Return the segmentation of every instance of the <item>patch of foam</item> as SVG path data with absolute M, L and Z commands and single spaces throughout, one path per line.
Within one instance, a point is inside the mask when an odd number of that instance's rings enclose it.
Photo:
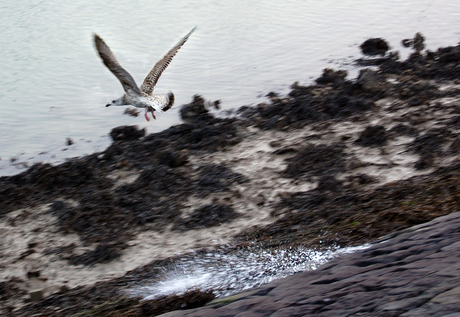
M 170 271 L 166 272 L 162 280 L 151 285 L 132 288 L 127 292 L 133 296 L 139 296 L 146 300 L 154 299 L 165 295 L 180 294 L 193 289 L 199 289 L 203 291 L 213 291 L 217 297 L 230 295 L 240 291 L 265 284 L 277 279 L 283 278 L 298 272 L 315 269 L 336 257 L 345 254 L 368 248 L 370 245 L 358 246 L 326 251 L 316 251 L 302 248 L 290 249 L 281 249 L 271 252 L 266 251 L 256 248 L 241 250 L 234 253 L 229 253 L 222 249 L 204 254 L 193 255 L 183 259 L 175 264 Z

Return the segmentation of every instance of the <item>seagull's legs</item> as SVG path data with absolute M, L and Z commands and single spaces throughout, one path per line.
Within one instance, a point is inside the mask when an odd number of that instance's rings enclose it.
M 149 123 L 150 119 L 148 116 L 148 109 L 147 107 L 144 115 L 147 121 L 148 121 Z
M 148 121 L 149 123 L 150 119 L 148 116 L 148 112 L 150 109 L 153 119 L 156 119 L 156 117 L 154 113 L 154 108 L 152 107 L 146 107 L 146 110 L 144 115 L 147 121 Z

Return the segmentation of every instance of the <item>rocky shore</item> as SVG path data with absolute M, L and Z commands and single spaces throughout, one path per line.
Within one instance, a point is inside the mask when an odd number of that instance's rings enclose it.
M 402 232 L 395 233 L 381 240 L 369 249 L 337 258 L 315 271 L 299 273 L 252 290 L 214 301 L 205 307 L 196 309 L 177 311 L 160 315 L 165 317 L 192 316 L 200 317 L 213 316 L 325 316 L 447 316 L 451 317 L 458 316 L 460 312 L 460 264 L 458 260 L 460 256 L 460 213 L 456 212 L 427 223 L 409 228 Z
M 376 41 L 368 56 L 356 62 L 363 67 L 357 80 L 348 80 L 346 72 L 326 69 L 313 85 L 301 86 L 295 82 L 289 95 L 268 94 L 268 102 L 253 106 L 245 106 L 226 116 L 214 115 L 209 109 L 218 106 L 219 102 L 207 102 L 198 95 L 180 110 L 184 122 L 162 132 L 148 135 L 134 127 L 117 127 L 110 132 L 114 143 L 103 152 L 71 160 L 61 165 L 37 164 L 19 175 L 0 178 L 0 311 L 7 316 L 152 316 L 178 309 L 199 307 L 214 299 L 213 292 L 196 291 L 145 301 L 127 296 L 125 290 L 146 280 L 159 280 L 164 267 L 172 265 L 181 255 L 194 250 L 198 252 L 225 244 L 235 249 L 256 245 L 267 250 L 299 246 L 320 249 L 359 245 L 460 210 L 460 137 L 460 46 L 441 48 L 434 52 L 424 50 L 418 36 L 403 43 L 414 51 L 406 61 L 400 61 L 396 52 Z M 421 300 L 403 311 L 414 310 L 423 304 Z M 368 296 L 365 289 L 355 296 Z

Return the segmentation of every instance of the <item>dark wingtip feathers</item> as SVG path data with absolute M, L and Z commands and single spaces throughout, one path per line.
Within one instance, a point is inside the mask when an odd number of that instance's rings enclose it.
M 107 64 L 104 58 L 101 48 L 101 46 L 106 45 L 104 41 L 98 34 L 94 33 L 93 34 L 94 40 L 94 44 L 96 48 L 96 50 L 98 54 L 102 59 L 105 65 L 107 65 Z
M 104 41 L 102 39 L 99 35 L 95 33 L 93 33 L 94 43 L 97 49 L 99 44 L 99 43 Z

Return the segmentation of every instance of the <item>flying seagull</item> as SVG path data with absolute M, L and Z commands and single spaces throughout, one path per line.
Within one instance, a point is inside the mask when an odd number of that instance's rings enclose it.
M 144 80 L 143 84 L 139 88 L 131 75 L 121 66 L 108 46 L 99 35 L 94 34 L 94 40 L 96 48 L 103 62 L 107 67 L 118 79 L 121 83 L 125 92 L 123 96 L 118 99 L 112 101 L 112 103 L 106 105 L 106 107 L 113 106 L 117 106 L 132 105 L 138 108 L 145 108 L 145 117 L 147 121 L 151 121 L 147 114 L 149 110 L 152 114 L 153 118 L 156 119 L 154 111 L 164 112 L 170 109 L 174 102 L 174 96 L 172 91 L 165 95 L 161 94 L 153 94 L 154 88 L 161 75 L 170 63 L 178 51 L 188 39 L 191 34 L 195 31 L 195 27 L 186 35 L 165 55 L 158 61 Z

